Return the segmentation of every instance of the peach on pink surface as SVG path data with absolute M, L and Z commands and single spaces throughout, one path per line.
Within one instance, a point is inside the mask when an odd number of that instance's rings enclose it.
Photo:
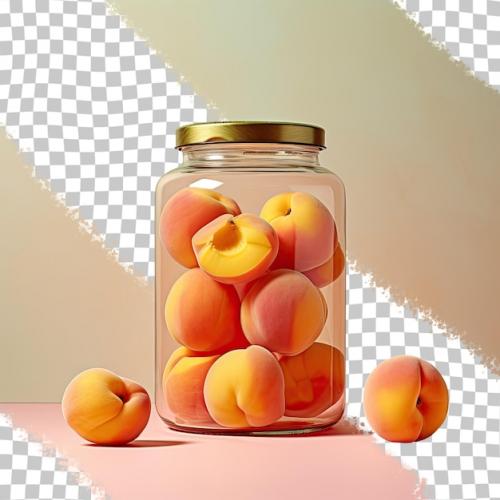
M 65 419 L 72 429 L 85 439 L 96 444 L 117 445 L 125 444 L 135 439 L 142 431 L 149 420 L 151 405 L 149 396 L 143 387 L 133 381 L 123 378 L 108 370 L 100 368 L 94 368 L 83 371 L 70 381 L 64 393 L 62 400 L 62 410 Z
M 437 430 L 446 418 L 448 407 L 448 391 L 445 381 L 437 369 L 428 362 L 413 356 L 398 356 L 384 361 L 377 366 L 367 379 L 364 390 L 364 409 L 368 420 L 374 431 L 388 441 L 403 442 L 412 442 L 427 438 Z

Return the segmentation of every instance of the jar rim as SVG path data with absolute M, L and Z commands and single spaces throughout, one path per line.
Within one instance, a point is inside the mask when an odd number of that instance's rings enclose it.
M 186 146 L 204 144 L 239 143 L 267 143 L 309 145 L 325 149 L 325 132 L 323 128 L 311 124 L 287 122 L 253 121 L 221 121 L 217 122 L 201 122 L 184 125 L 176 130 L 176 148 L 179 149 Z

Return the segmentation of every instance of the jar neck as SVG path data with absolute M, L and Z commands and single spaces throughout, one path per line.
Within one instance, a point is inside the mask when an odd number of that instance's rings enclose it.
M 210 167 L 216 167 L 273 166 L 291 166 L 314 167 L 319 166 L 319 157 L 320 147 L 290 144 L 270 143 L 229 143 L 225 144 L 206 144 L 185 146 L 181 148 L 183 155 L 183 166 Z

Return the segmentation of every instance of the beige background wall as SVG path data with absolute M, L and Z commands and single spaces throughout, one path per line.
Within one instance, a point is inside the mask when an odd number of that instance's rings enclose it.
M 213 101 L 227 118 L 285 119 L 319 123 L 327 129 L 329 146 L 323 161 L 342 175 L 348 191 L 348 253 L 361 270 L 373 272 L 377 284 L 390 287 L 396 297 L 408 299 L 460 333 L 463 339 L 492 359 L 500 357 L 495 311 L 500 293 L 500 268 L 496 263 L 500 239 L 498 196 L 500 185 L 500 95 L 466 74 L 463 67 L 449 61 L 447 53 L 438 51 L 391 2 L 355 1 L 349 2 L 285 0 L 242 2 L 228 1 L 114 0 L 114 6 L 195 88 L 205 99 Z M 142 382 L 151 391 L 153 383 L 153 289 L 127 273 L 101 248 L 31 176 L 29 168 L 23 166 L 12 143 L 1 136 L 0 227 L 2 231 L 0 250 L 0 401 L 58 401 L 70 376 L 89 366 L 104 366 Z
M 49 191 L 41 189 L 39 182 L 32 178 L 30 168 L 24 166 L 13 142 L 7 139 L 2 131 L 0 138 L 0 154 L 2 169 L 2 180 L 0 184 L 0 226 L 2 235 L 0 249 L 0 336 L 0 401 L 58 401 L 70 379 L 80 371 L 95 366 L 103 366 L 145 384 L 150 391 L 153 387 L 154 338 L 153 333 L 153 289 L 126 272 L 102 247 L 69 216 L 66 208 L 58 204 Z

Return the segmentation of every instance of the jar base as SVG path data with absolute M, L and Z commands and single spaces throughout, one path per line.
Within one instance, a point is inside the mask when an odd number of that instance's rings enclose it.
M 295 436 L 316 433 L 328 429 L 337 423 L 336 421 L 325 423 L 319 423 L 317 424 L 309 423 L 302 426 L 298 425 L 294 427 L 284 428 L 274 428 L 254 430 L 244 429 L 216 428 L 208 428 L 184 426 L 170 421 L 162 417 L 162 419 L 170 429 L 180 432 L 194 434 L 214 435 L 237 436 L 258 436 L 262 437 L 283 436 Z

